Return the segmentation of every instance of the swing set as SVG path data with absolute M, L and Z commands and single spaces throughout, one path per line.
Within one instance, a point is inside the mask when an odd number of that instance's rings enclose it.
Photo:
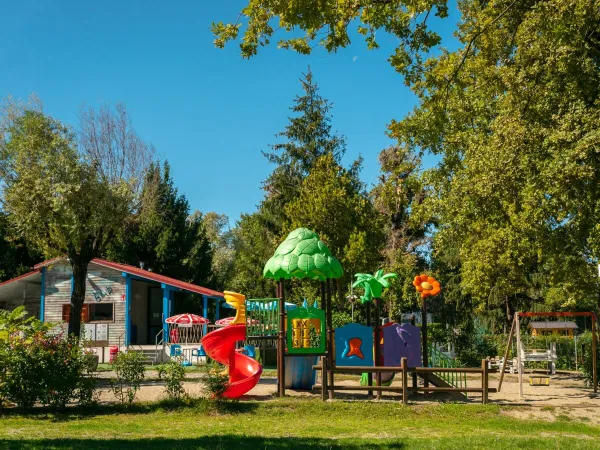
M 514 319 L 511 328 L 504 356 L 497 392 L 500 392 L 509 355 L 511 344 L 514 336 L 516 335 L 517 347 L 517 361 L 519 381 L 519 397 L 523 398 L 523 361 L 521 348 L 520 321 L 520 317 L 567 317 L 582 316 L 591 317 L 592 333 L 592 374 L 594 393 L 597 393 L 598 386 L 597 371 L 597 337 L 596 333 L 597 317 L 594 312 L 515 312 Z

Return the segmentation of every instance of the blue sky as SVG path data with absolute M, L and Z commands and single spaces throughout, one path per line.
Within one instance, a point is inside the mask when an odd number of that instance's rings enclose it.
M 362 177 L 369 184 L 376 183 L 379 171 L 378 153 L 392 143 L 385 135 L 386 125 L 392 119 L 400 119 L 415 106 L 415 98 L 386 60 L 397 41 L 392 37 L 383 36 L 378 51 L 368 51 L 359 37 L 350 46 L 332 55 L 320 50 L 307 57 L 272 47 L 261 49 L 258 56 L 250 60 L 242 59 L 235 43 L 224 50 L 213 48 L 210 26 L 212 21 L 234 21 L 245 1 L 231 0 L 215 2 L 197 1 L 174 2 L 131 0 L 120 2 L 63 1 L 59 2 L 24 0 L 20 2 L 0 0 L 2 59 L 0 66 L 0 99 L 10 95 L 23 99 L 35 92 L 40 97 L 47 113 L 69 124 L 76 125 L 78 110 L 84 102 L 97 107 L 101 103 L 125 102 L 136 129 L 143 138 L 154 144 L 162 157 L 170 161 L 176 185 L 188 198 L 193 210 L 225 212 L 233 224 L 240 214 L 252 212 L 263 196 L 261 183 L 272 169 L 260 153 L 276 141 L 274 134 L 284 129 L 293 97 L 300 92 L 299 77 L 310 66 L 324 96 L 334 103 L 334 128 L 348 139 L 347 163 L 362 154 L 364 161 Z M 450 37 L 458 14 L 454 13 L 444 23 L 434 22 L 443 36 Z

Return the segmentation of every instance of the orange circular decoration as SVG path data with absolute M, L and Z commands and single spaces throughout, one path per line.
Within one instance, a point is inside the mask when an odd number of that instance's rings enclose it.
M 433 277 L 424 274 L 415 276 L 413 283 L 417 291 L 417 292 L 421 293 L 421 297 L 424 298 L 431 296 L 437 296 L 441 291 L 441 286 L 439 282 Z

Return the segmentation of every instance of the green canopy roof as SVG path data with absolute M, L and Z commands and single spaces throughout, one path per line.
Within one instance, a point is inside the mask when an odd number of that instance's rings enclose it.
M 340 278 L 343 274 L 342 266 L 336 258 L 332 256 L 327 246 L 318 238 L 317 234 L 307 228 L 298 228 L 289 234 L 285 241 L 281 243 L 264 267 L 263 274 L 265 278 L 281 279 L 304 278 L 323 280 L 330 278 Z

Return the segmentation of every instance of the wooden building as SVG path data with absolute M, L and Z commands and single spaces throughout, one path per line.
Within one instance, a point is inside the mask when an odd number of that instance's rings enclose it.
M 206 317 L 208 313 L 208 301 L 216 301 L 216 319 L 219 314 L 219 304 L 223 299 L 223 293 L 131 266 L 94 258 L 88 267 L 85 303 L 82 314 L 83 326 L 82 331 L 89 346 L 96 347 L 141 345 L 154 345 L 161 339 L 168 338 L 165 320 L 173 312 L 174 292 L 180 292 L 196 294 L 203 296 L 203 311 L 197 311 Z M 70 309 L 70 300 L 73 284 L 71 267 L 66 259 L 61 258 L 43 262 L 35 266 L 31 272 L 0 284 L 0 309 L 10 310 L 23 305 L 28 313 L 46 322 L 56 323 L 66 330 Z
M 532 330 L 532 336 L 534 337 L 554 334 L 555 335 L 561 335 L 568 336 L 573 339 L 574 332 L 578 327 L 576 323 L 571 321 L 534 321 L 529 324 L 529 329 Z

